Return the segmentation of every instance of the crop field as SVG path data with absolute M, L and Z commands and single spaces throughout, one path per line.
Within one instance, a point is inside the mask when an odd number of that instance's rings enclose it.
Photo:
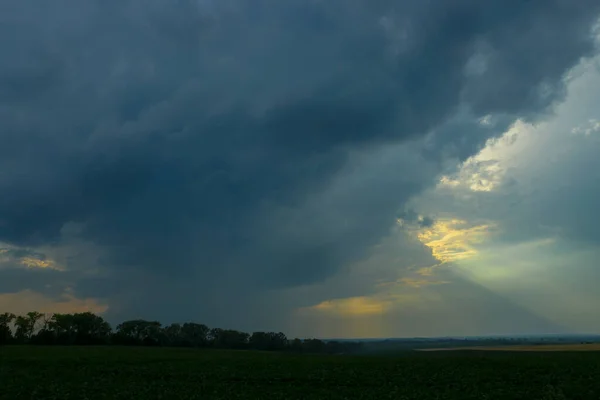
M 418 351 L 425 351 L 429 352 L 438 351 L 466 351 L 470 350 L 481 351 L 528 352 L 560 352 L 583 351 L 600 351 L 600 343 L 594 343 L 592 344 L 559 344 L 537 345 L 514 345 L 492 346 L 481 346 L 459 347 L 433 348 L 421 349 Z
M 592 399 L 600 399 L 600 352 L 408 352 L 386 356 L 320 356 L 238 351 L 117 347 L 0 347 L 0 398 L 13 400 L 40 399 L 267 399 L 411 399 L 419 400 L 436 399 L 491 399 Z

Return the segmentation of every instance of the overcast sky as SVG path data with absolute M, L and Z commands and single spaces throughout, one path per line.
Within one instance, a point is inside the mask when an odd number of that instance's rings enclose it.
M 108 0 L 67 1 L 22 0 L 0 3 L 0 311 L 99 312 L 112 323 L 134 318 L 156 319 L 166 323 L 194 320 L 212 326 L 245 330 L 274 330 L 301 337 L 380 337 L 582 332 L 600 332 L 600 105 L 600 3 L 596 0 L 439 0 L 421 1 L 381 0 Z

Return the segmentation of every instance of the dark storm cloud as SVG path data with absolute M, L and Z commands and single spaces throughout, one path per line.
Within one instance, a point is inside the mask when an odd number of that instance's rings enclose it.
M 429 216 L 425 216 L 419 215 L 415 210 L 409 209 L 397 214 L 397 218 L 403 222 L 401 223 L 419 227 L 424 228 L 433 226 L 434 222 L 433 217 Z
M 407 2 L 385 1 L 190 1 L 141 0 L 76 2 L 27 0 L 0 4 L 0 240 L 16 245 L 65 244 L 60 232 L 65 223 L 80 223 L 80 237 L 104 249 L 98 266 L 123 278 L 116 286 L 143 287 L 155 275 L 163 283 L 185 279 L 207 288 L 233 280 L 270 287 L 292 286 L 322 280 L 356 257 L 386 234 L 400 205 L 430 183 L 435 173 L 414 179 L 421 160 L 374 180 L 387 186 L 366 192 L 366 185 L 349 185 L 342 195 L 322 196 L 352 160 L 351 154 L 399 142 L 414 143 L 430 133 L 424 155 L 428 158 L 467 157 L 504 126 L 490 128 L 466 120 L 459 130 L 448 128 L 461 112 L 473 121 L 491 112 L 508 119 L 539 114 L 562 96 L 562 73 L 594 49 L 589 30 L 597 17 L 600 4 L 594 0 Z

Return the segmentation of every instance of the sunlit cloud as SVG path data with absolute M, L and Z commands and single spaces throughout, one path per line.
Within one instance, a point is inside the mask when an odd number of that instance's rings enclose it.
M 502 181 L 504 174 L 503 170 L 498 162 L 494 160 L 478 161 L 475 159 L 469 159 L 462 167 L 459 173 L 452 176 L 442 176 L 437 186 L 444 186 L 454 188 L 464 188 L 474 192 L 490 192 L 496 188 Z
M 534 128 L 532 124 L 517 120 L 504 134 L 497 138 L 489 139 L 483 149 L 478 153 L 469 158 L 461 164 L 457 172 L 447 175 L 443 175 L 438 182 L 437 189 L 449 189 L 454 191 L 458 194 L 473 192 L 488 192 L 497 191 L 506 179 L 507 170 L 511 160 L 521 152 L 523 146 L 530 142 L 530 137 Z M 479 123 L 486 124 L 485 118 Z
M 482 243 L 490 234 L 494 227 L 493 223 L 475 225 L 471 224 L 464 220 L 454 219 L 447 220 L 439 220 L 430 228 L 424 229 L 417 233 L 418 239 L 426 246 L 430 248 L 434 257 L 442 263 L 454 262 L 476 256 L 478 252 L 474 245 Z
M 54 262 L 55 261 L 49 260 L 45 260 L 39 259 L 32 257 L 23 257 L 19 260 L 19 264 L 20 264 L 28 268 L 37 268 L 46 269 L 46 268 L 58 270 L 62 270 L 63 269 Z

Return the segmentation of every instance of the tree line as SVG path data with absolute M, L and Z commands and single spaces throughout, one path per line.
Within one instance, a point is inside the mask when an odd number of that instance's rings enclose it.
M 322 353 L 335 354 L 357 352 L 361 347 L 361 343 L 353 342 L 324 341 L 317 339 L 289 339 L 282 332 L 258 332 L 248 333 L 230 329 L 212 328 L 200 323 L 188 322 L 182 324 L 176 323 L 164 326 L 160 322 L 137 319 L 122 322 L 113 330 L 110 324 L 100 316 L 90 312 L 67 314 L 46 314 L 33 311 L 23 315 L 8 313 L 0 314 L 0 345 L 15 344 L 50 345 L 111 345 L 184 347 L 234 349 L 248 349 L 268 351 L 286 351 L 302 353 Z

